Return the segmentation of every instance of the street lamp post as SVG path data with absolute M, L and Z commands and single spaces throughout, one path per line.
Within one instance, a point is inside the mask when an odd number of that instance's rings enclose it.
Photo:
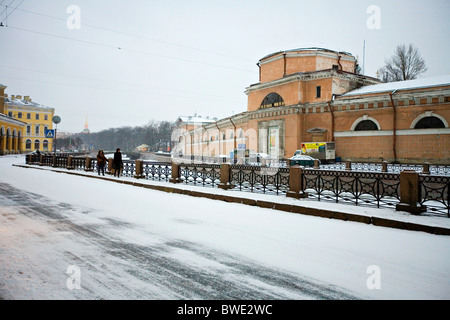
M 56 141 L 57 127 L 57 123 L 58 125 L 61 121 L 61 118 L 59 116 L 55 115 L 54 117 L 53 115 L 52 122 L 56 125 L 55 129 L 54 142 L 54 154 L 56 157 Z

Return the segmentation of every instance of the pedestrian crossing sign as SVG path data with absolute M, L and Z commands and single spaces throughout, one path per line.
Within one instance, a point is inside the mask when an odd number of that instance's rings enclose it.
M 47 129 L 46 131 L 45 129 L 45 137 L 48 138 L 54 138 L 55 134 L 55 130 L 51 129 Z

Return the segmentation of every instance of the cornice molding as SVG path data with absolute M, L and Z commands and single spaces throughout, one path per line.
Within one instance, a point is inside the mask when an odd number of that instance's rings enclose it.
M 355 62 L 356 58 L 347 54 L 342 53 L 342 54 L 335 53 L 322 51 L 310 51 L 306 52 L 301 50 L 292 52 L 287 51 L 285 54 L 286 58 L 291 58 L 312 57 L 310 56 L 317 57 L 333 58 L 337 59 L 339 55 L 343 61 Z M 259 61 L 259 64 L 262 65 L 270 63 L 284 58 L 283 51 L 274 56 L 264 59 L 264 58 Z
M 375 81 L 367 78 L 367 77 L 351 73 L 344 72 L 331 69 L 327 69 L 329 70 L 325 70 L 303 73 L 296 73 L 291 75 L 287 75 L 286 77 L 263 83 L 259 83 L 246 88 L 245 92 L 247 95 L 251 92 L 274 87 L 280 86 L 289 83 L 297 81 L 308 81 L 320 79 L 333 78 L 348 80 L 352 81 L 356 81 L 362 84 L 368 85 L 376 83 Z

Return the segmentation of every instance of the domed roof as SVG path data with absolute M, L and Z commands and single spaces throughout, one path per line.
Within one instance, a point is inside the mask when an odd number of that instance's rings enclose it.
M 271 54 L 267 55 L 260 59 L 260 61 L 279 54 L 281 53 L 296 52 L 307 51 L 326 52 L 331 52 L 337 54 L 343 54 L 353 56 L 352 54 L 344 51 L 337 51 L 329 49 L 317 47 L 307 47 L 303 48 L 300 48 L 288 50 L 279 51 Z

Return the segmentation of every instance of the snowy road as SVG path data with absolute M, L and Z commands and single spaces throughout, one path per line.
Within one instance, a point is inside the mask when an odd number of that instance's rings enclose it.
M 0 299 L 275 299 L 450 299 L 450 237 L 292 214 L 272 210 L 161 192 L 100 180 L 40 170 L 12 167 L 12 163 L 23 163 L 23 157 L 0 157 Z M 73 288 L 75 276 L 80 280 L 80 289 Z

